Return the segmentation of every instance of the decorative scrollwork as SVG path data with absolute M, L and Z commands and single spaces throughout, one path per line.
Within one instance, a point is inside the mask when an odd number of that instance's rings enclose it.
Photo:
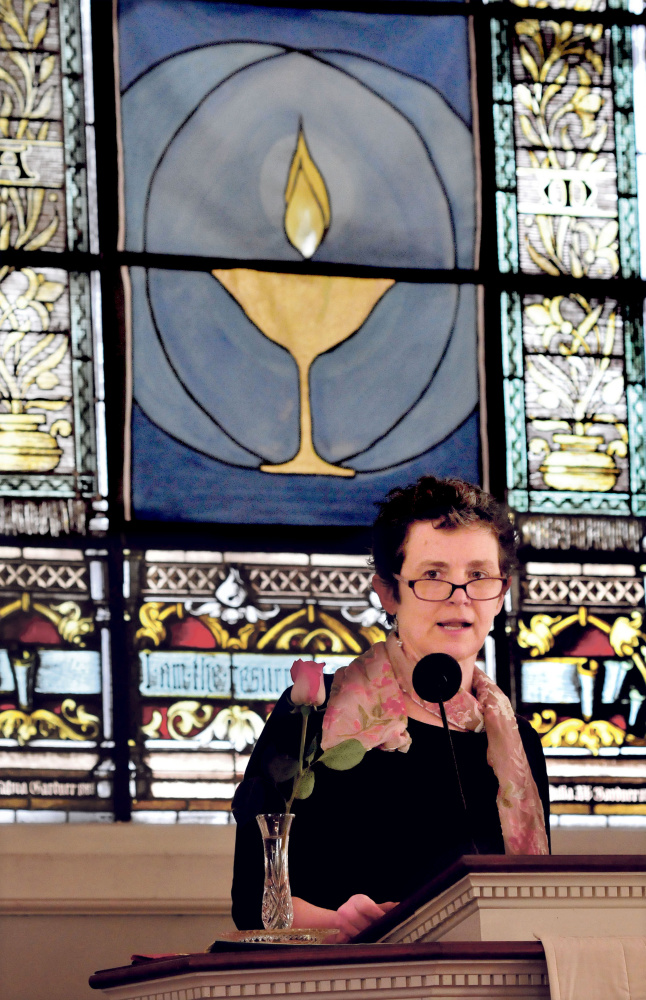
M 162 724 L 163 722 L 163 714 L 157 709 L 153 709 L 151 719 L 149 723 L 141 727 L 142 733 L 149 738 L 159 738 Z
M 68 437 L 72 434 L 70 395 L 60 389 L 69 378 L 70 344 L 67 335 L 50 328 L 51 314 L 57 301 L 64 295 L 65 283 L 48 279 L 44 273 L 28 268 L 16 271 L 10 268 L 0 268 L 0 283 L 0 326 L 7 328 L 0 335 L 0 399 L 5 412 L 0 413 L 0 471 L 48 472 L 57 467 L 63 453 L 55 436 Z M 46 432 L 41 426 L 46 420 L 46 414 L 65 410 L 68 414 L 54 421 Z M 2 221 L 2 201 L 0 196 L 0 225 Z M 0 139 L 0 164 L 2 160 L 2 143 Z
M 137 641 L 150 640 L 157 647 L 166 639 L 167 632 L 164 622 L 170 615 L 175 615 L 179 618 L 183 618 L 183 606 L 179 604 L 166 604 L 162 602 L 153 601 L 145 603 L 139 610 L 139 619 L 142 625 L 137 631 L 135 637 Z
M 273 649 L 281 651 L 320 653 L 361 653 L 362 649 L 354 634 L 341 622 L 311 605 L 307 605 L 276 623 L 262 636 L 257 645 L 257 649 Z
M 619 616 L 613 621 L 608 633 L 608 639 L 613 649 L 618 656 L 632 656 L 641 643 L 646 642 L 646 635 L 641 631 L 643 620 L 642 612 L 634 611 L 629 618 L 625 616 Z
M 199 701 L 189 700 L 174 703 L 168 710 L 167 717 L 167 725 L 169 734 L 173 740 L 185 740 L 193 731 L 203 731 L 213 717 L 214 709 L 213 705 L 201 705 Z
M 279 612 L 277 608 L 269 613 L 259 611 L 252 605 L 240 606 L 245 615 L 227 617 L 227 607 L 216 617 L 213 613 L 215 606 L 213 602 L 200 603 L 190 600 L 183 603 L 168 604 L 161 601 L 150 601 L 142 605 L 139 611 L 140 628 L 136 631 L 136 639 L 142 644 L 147 641 L 158 647 L 167 639 L 167 620 L 173 616 L 189 620 L 188 616 L 201 622 L 214 638 L 216 650 L 251 650 L 346 654 L 350 653 L 359 654 L 373 642 L 385 640 L 385 630 L 373 622 L 358 629 L 360 638 L 365 640 L 365 646 L 343 622 L 309 603 L 269 626 L 267 620 Z
M 524 8 L 530 7 L 536 9 L 551 9 L 555 8 L 568 9 L 573 9 L 579 12 L 584 12 L 598 9 L 599 5 L 599 0 L 512 0 L 512 3 L 516 6 Z
M 629 617 L 621 614 L 610 623 L 590 613 L 582 606 L 576 613 L 565 617 L 560 616 L 536 615 L 530 621 L 529 629 L 520 621 L 518 643 L 521 648 L 529 649 L 531 658 L 543 655 L 553 649 L 556 635 L 575 624 L 591 625 L 605 634 L 615 654 L 623 659 L 629 658 L 646 682 L 646 636 L 641 630 L 643 614 L 634 610 Z M 587 749 L 596 755 L 601 747 L 621 746 L 626 740 L 634 743 L 637 738 L 632 732 L 627 736 L 624 730 L 612 722 L 604 720 L 590 720 L 593 704 L 590 685 L 586 698 L 584 681 L 593 682 L 599 670 L 599 661 L 585 657 L 575 666 L 582 683 L 582 712 L 584 719 L 566 719 L 558 722 L 555 710 L 548 709 L 533 714 L 531 725 L 540 734 L 544 747 L 574 747 Z
M 553 710 L 545 710 L 540 713 L 534 713 L 530 722 L 535 731 L 541 735 L 550 731 L 555 725 L 557 718 L 556 712 Z
M 100 720 L 95 716 L 88 713 L 83 705 L 77 705 L 73 699 L 65 699 L 61 705 L 61 715 L 44 709 L 39 709 L 29 714 L 15 709 L 7 709 L 0 713 L 0 734 L 6 739 L 15 737 L 20 745 L 25 745 L 34 738 L 54 738 L 64 740 L 83 741 L 96 739 L 100 729 Z
M 386 640 L 387 636 L 385 629 L 377 625 L 371 625 L 373 626 L 363 627 L 359 630 L 361 635 L 366 639 L 369 645 L 372 645 L 377 642 L 381 642 Z
M 531 617 L 529 628 L 525 625 L 523 621 L 519 621 L 517 642 L 521 649 L 530 649 L 530 656 L 535 657 L 546 654 L 554 646 L 555 626 L 562 621 L 562 616 L 550 616 L 546 614 L 538 614 Z
M 252 640 L 264 626 L 262 623 L 248 623 L 242 625 L 234 635 L 218 621 L 210 616 L 198 616 L 215 638 L 217 647 L 224 650 L 246 650 L 250 648 Z
M 140 628 L 136 631 L 136 640 L 143 644 L 148 639 L 155 646 L 160 646 L 167 637 L 167 620 L 174 616 L 182 620 L 186 615 L 186 607 L 181 603 L 167 604 L 163 602 L 154 601 L 143 604 L 139 611 Z M 199 620 L 214 637 L 216 648 L 224 650 L 245 650 L 249 649 L 255 636 L 265 628 L 264 621 L 247 622 L 234 631 L 228 629 L 217 619 L 208 614 L 195 615 L 189 608 L 189 613 Z
M 30 594 L 24 591 L 19 598 L 0 607 L 0 620 L 19 611 L 27 612 L 32 609 L 54 624 L 61 637 L 66 641 L 81 648 L 85 647 L 84 637 L 93 634 L 95 626 L 92 617 L 83 617 L 80 606 L 75 601 L 65 601 L 58 605 L 46 605 L 38 601 L 32 602 Z
M 530 656 L 535 657 L 546 653 L 553 648 L 555 637 L 563 631 L 575 624 L 583 626 L 590 624 L 609 634 L 611 628 L 609 624 L 596 616 L 589 613 L 585 606 L 580 606 L 575 613 L 565 617 L 560 615 L 552 616 L 545 614 L 538 614 L 531 617 L 529 629 L 523 622 L 519 621 L 517 643 L 522 648 L 530 650 Z
M 622 745 L 625 739 L 625 734 L 624 730 L 610 722 L 603 720 L 585 722 L 579 719 L 571 718 L 558 723 L 541 736 L 541 742 L 544 747 L 555 748 L 561 747 L 586 749 L 596 756 L 601 748 L 618 747 Z
M 83 617 L 79 605 L 71 601 L 67 601 L 57 605 L 52 606 L 52 611 L 58 614 L 58 618 L 55 622 L 60 635 L 67 642 L 84 647 L 83 637 L 92 634 L 94 630 L 94 623 L 91 617 Z
M 204 746 L 214 739 L 231 743 L 236 751 L 241 752 L 256 742 L 264 726 L 264 722 L 258 714 L 244 705 L 231 705 L 214 714 L 217 710 L 212 704 L 204 704 L 195 700 L 184 700 L 175 703 L 168 709 L 167 716 L 168 735 L 174 740 Z M 153 709 L 151 721 L 142 728 L 142 733 L 150 739 L 162 738 L 163 713 L 159 710 Z
M 245 706 L 233 705 L 219 712 L 210 728 L 213 736 L 219 740 L 229 740 L 233 745 L 235 750 L 241 752 L 254 744 L 262 731 L 264 723 L 260 716 Z M 201 734 L 200 741 L 203 741 L 205 734 Z

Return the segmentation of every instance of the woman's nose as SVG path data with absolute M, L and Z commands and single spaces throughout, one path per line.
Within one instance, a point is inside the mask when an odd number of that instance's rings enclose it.
M 453 593 L 449 599 L 450 602 L 455 603 L 461 604 L 470 602 L 470 598 L 469 598 L 463 585 L 459 585 L 454 589 Z

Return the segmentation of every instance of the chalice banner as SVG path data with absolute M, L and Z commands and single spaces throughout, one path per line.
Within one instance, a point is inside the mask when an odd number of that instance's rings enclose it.
M 130 274 L 133 393 L 128 445 L 134 517 L 148 519 L 256 523 L 365 524 L 373 521 L 373 504 L 388 488 L 427 472 L 479 479 L 478 383 L 475 287 L 452 283 L 453 269 L 474 267 L 476 190 L 467 17 L 456 15 L 405 16 L 276 9 L 182 0 L 121 0 L 118 10 L 122 142 L 124 249 L 143 255 Z M 416 272 L 424 268 L 446 271 L 446 282 L 419 283 Z M 204 260 L 203 270 L 179 270 L 176 258 L 184 255 Z M 175 255 L 168 268 L 146 266 L 147 253 Z M 289 272 L 289 263 L 317 262 L 317 273 Z M 356 274 L 356 266 L 371 265 L 370 275 Z

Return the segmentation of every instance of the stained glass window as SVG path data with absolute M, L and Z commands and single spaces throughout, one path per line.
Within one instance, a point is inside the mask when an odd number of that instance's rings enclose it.
M 632 58 L 640 59 L 630 16 L 616 25 L 604 4 L 539 4 L 492 23 L 495 128 L 501 141 L 496 148 L 496 197 L 500 272 L 512 277 L 501 294 L 502 359 L 507 437 L 506 478 L 510 503 L 519 514 L 524 566 L 512 623 L 517 706 L 538 730 L 548 757 L 555 822 L 602 825 L 622 816 L 637 821 L 645 812 L 646 727 L 639 706 L 646 690 L 640 648 L 645 596 L 641 568 L 646 462 L 644 430 L 643 292 L 633 280 L 640 274 L 639 214 L 636 166 Z M 599 14 L 599 21 L 583 19 L 587 12 Z
M 104 509 L 105 469 L 97 466 L 97 444 L 103 441 L 103 401 L 93 367 L 96 354 L 100 298 L 97 275 L 57 263 L 56 256 L 97 248 L 97 234 L 87 188 L 88 164 L 93 162 L 93 131 L 86 124 L 81 12 L 77 2 L 66 3 L 7 0 L 0 9 L 0 272 L 0 422 L 0 513 L 3 534 L 87 534 L 90 520 Z
M 145 5 L 127 2 L 119 4 L 121 114 L 123 149 L 125 248 L 134 254 L 161 254 L 178 258 L 175 268 L 132 267 L 126 289 L 132 303 L 133 383 L 131 436 L 132 512 L 134 519 L 341 525 L 371 523 L 373 504 L 390 486 L 428 470 L 477 478 L 479 458 L 476 289 L 452 280 L 454 268 L 472 269 L 476 251 L 476 170 L 467 18 L 454 14 L 442 18 L 326 11 L 296 12 L 265 7 L 156 1 Z M 178 260 L 191 256 L 192 271 L 180 269 Z M 419 281 L 430 270 L 441 280 Z M 193 487 L 184 489 L 189 468 Z M 151 116 L 150 105 L 166 110 Z
M 168 821 L 228 822 L 232 794 L 266 718 L 281 693 L 291 684 L 290 666 L 300 656 L 325 661 L 327 671 L 332 671 L 384 637 L 385 617 L 370 587 L 371 574 L 364 557 L 294 553 L 226 553 L 150 550 L 145 553 L 139 593 L 130 593 L 138 657 L 141 733 L 134 821 L 157 821 L 163 811 Z
M 0 623 L 2 642 L 0 649 L 0 811 L 4 822 L 33 818 L 54 821 L 94 820 L 105 821 L 112 818 L 112 720 L 110 642 L 108 627 L 105 550 L 90 550 L 5 547 L 0 549 Z
M 498 131 L 507 141 L 497 146 L 497 200 L 500 270 L 550 278 L 593 279 L 630 278 L 640 273 L 635 167 L 630 28 L 561 20 L 516 19 L 512 22 L 492 21 L 493 52 L 496 60 L 495 115 Z M 615 291 L 604 296 L 599 280 L 596 284 L 545 286 L 545 293 L 502 293 L 503 351 L 509 446 L 507 476 L 510 502 L 517 510 L 556 513 L 605 512 L 642 515 L 646 471 L 643 422 L 644 392 L 642 303 L 627 295 L 618 302 Z
M 107 471 L 105 461 L 102 349 L 100 338 L 101 290 L 94 256 L 98 249 L 94 193 L 94 146 L 88 5 L 24 0 L 7 0 L 0 9 L 0 410 L 0 527 L 5 543 L 0 552 L 0 811 L 4 821 L 113 819 L 112 688 L 106 551 L 98 541 L 107 527 Z M 71 535 L 80 548 L 51 547 Z
M 646 790 L 644 786 L 646 759 L 646 674 L 642 652 L 644 607 L 644 579 L 636 564 L 527 562 L 521 585 L 521 610 L 516 639 L 520 663 L 517 699 L 519 710 L 530 719 L 540 735 L 548 759 L 554 815 L 587 817 L 636 816 L 646 815 Z
M 644 328 L 646 95 L 645 32 L 636 7 L 603 0 L 427 5 L 418 12 L 301 10 L 187 0 L 86 0 L 6 0 L 0 9 L 0 516 L 0 821 L 130 818 L 137 822 L 229 822 L 232 791 L 297 655 L 324 659 L 330 672 L 385 635 L 385 617 L 370 587 L 366 532 L 376 498 L 427 471 L 480 481 L 510 500 L 522 539 L 520 582 L 481 659 L 537 728 L 547 753 L 557 822 L 643 823 L 646 757 L 643 526 L 646 480 Z M 113 418 L 105 435 L 106 370 Z M 106 44 L 115 37 L 113 90 Z

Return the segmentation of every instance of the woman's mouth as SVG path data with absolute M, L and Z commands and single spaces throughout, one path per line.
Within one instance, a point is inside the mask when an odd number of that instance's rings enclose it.
M 443 629 L 449 631 L 461 631 L 471 627 L 472 623 L 464 620 L 451 620 L 449 621 L 438 622 L 438 625 Z

